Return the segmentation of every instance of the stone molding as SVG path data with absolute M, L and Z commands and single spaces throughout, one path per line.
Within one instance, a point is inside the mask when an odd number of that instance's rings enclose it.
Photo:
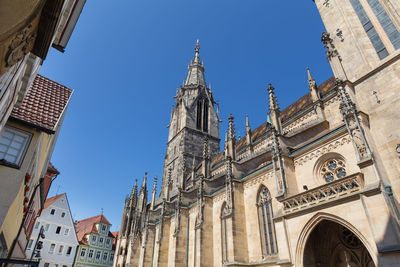
M 308 152 L 299 157 L 294 160 L 294 167 L 301 166 L 307 162 L 315 158 L 317 158 L 324 154 L 328 153 L 337 148 L 351 142 L 351 137 L 347 134 L 344 136 L 342 136 L 335 139 L 330 142 Z
M 244 183 L 244 187 L 245 189 L 259 185 L 266 181 L 268 178 L 272 178 L 274 173 L 272 169 L 271 171 L 268 172 L 262 175 L 261 175 L 249 180 Z

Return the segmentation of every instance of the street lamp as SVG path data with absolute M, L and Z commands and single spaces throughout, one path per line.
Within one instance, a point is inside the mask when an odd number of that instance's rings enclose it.
M 42 250 L 43 245 L 43 241 L 39 241 L 41 237 L 43 240 L 45 237 L 44 232 L 44 228 L 45 227 L 41 226 L 38 236 L 35 243 L 33 251 L 31 255 L 30 260 L 35 256 L 35 258 L 39 258 L 39 261 L 41 256 L 40 253 L 41 248 Z

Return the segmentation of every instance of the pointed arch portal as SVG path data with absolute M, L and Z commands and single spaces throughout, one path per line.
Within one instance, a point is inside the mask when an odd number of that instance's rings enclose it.
M 344 225 L 328 219 L 317 220 L 305 239 L 304 249 L 302 255 L 299 255 L 304 267 L 324 266 L 329 267 L 375 267 L 375 265 L 368 250 L 363 242 L 354 232 Z

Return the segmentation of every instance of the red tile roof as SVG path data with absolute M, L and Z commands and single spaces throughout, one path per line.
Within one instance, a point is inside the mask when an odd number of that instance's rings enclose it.
M 79 243 L 83 244 L 87 244 L 87 241 L 85 235 L 91 233 L 99 234 L 98 233 L 98 232 L 95 225 L 101 222 L 101 223 L 111 225 L 107 219 L 102 215 L 98 215 L 93 217 L 92 217 L 78 221 L 76 223 L 75 227 L 77 236 Z
M 54 133 L 58 122 L 64 111 L 68 103 L 72 93 L 72 90 L 58 83 L 38 74 L 35 79 L 32 85 L 28 91 L 20 106 L 21 107 L 14 107 L 10 117 L 20 120 L 50 133 Z
M 50 206 L 54 203 L 61 197 L 66 194 L 64 193 L 62 194 L 60 194 L 47 199 L 46 200 L 44 205 L 44 209 L 45 209 Z

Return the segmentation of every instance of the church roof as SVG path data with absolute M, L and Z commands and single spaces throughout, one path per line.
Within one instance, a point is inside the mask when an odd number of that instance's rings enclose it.
M 195 85 L 199 85 L 206 86 L 206 84 L 204 74 L 204 67 L 200 59 L 199 54 L 200 45 L 199 47 L 199 42 L 198 39 L 195 48 L 195 55 L 192 60 L 188 67 L 188 73 L 185 82 L 184 86 Z
M 303 110 L 312 104 L 311 93 L 308 93 L 302 97 L 281 111 L 281 115 L 280 116 L 282 124 L 287 121 L 297 114 L 302 110 Z M 317 87 L 322 99 L 325 96 L 335 88 L 335 77 L 331 77 L 322 84 Z M 252 131 L 252 142 L 254 143 L 265 135 L 268 130 L 269 124 L 268 122 L 265 122 Z M 224 152 L 221 152 L 212 158 L 211 165 L 212 168 L 222 162 L 224 158 Z M 238 152 L 246 146 L 246 136 L 236 142 L 236 151 Z

